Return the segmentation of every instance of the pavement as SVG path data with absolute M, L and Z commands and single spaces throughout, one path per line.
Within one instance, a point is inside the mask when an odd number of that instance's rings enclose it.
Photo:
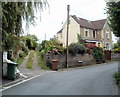
M 68 69 L 59 71 L 58 72 L 49 74 L 49 72 L 43 76 L 38 76 L 33 78 L 26 82 L 21 83 L 9 88 L 4 90 L 3 93 L 3 95 L 118 95 L 118 89 L 114 81 L 113 76 L 114 72 L 118 71 L 118 63 L 116 62 L 110 62 L 112 63 L 108 63 L 100 65 L 92 66 L 92 67 Z
M 20 77 L 14 80 L 15 81 L 7 79 L 0 77 L 0 83 L 3 83 L 1 84 L 0 85 L 0 89 L 4 87 L 10 86 L 17 83 L 22 81 L 33 77 L 38 75 L 42 75 L 48 73 L 49 72 L 53 72 L 50 70 L 43 70 L 37 65 L 38 63 L 37 62 L 37 58 L 36 53 L 35 51 L 34 56 L 33 61 L 34 59 L 33 64 L 33 68 L 32 69 L 28 69 L 27 70 L 26 65 L 30 52 L 24 59 L 24 60 L 21 65 L 20 64 L 18 68 L 20 71 Z

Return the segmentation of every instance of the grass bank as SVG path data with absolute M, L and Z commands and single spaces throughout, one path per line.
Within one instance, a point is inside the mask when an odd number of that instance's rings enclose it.
M 51 70 L 46 66 L 45 67 L 45 63 L 44 63 L 40 54 L 41 53 L 37 51 L 36 53 L 37 53 L 38 65 L 41 69 L 47 70 Z
M 114 75 L 115 80 L 117 85 L 118 85 L 118 86 L 120 90 L 120 72 L 116 72 Z
M 24 59 L 25 58 L 18 58 L 16 62 L 17 63 L 20 65 L 21 63 L 22 65 L 22 63 Z
M 22 63 L 24 59 L 27 55 L 23 52 L 20 53 L 18 58 L 15 62 L 19 64 L 19 65 L 22 64 Z
M 34 52 L 34 50 L 31 50 L 29 55 L 28 60 L 26 64 L 26 68 L 31 69 L 32 69 L 33 65 Z

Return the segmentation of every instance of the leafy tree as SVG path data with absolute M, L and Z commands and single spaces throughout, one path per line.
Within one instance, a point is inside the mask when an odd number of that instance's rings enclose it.
M 108 2 L 107 4 L 107 8 L 108 18 L 109 22 L 108 22 L 113 31 L 114 34 L 118 37 L 120 37 L 120 1 L 118 2 Z
M 37 42 L 38 40 L 36 36 L 35 35 L 31 35 L 29 33 L 26 37 L 26 44 L 29 49 L 34 49 L 34 51 L 37 46 Z
M 114 43 L 114 48 L 113 46 L 114 49 L 119 48 L 119 47 L 118 43 Z
M 26 26 L 29 27 L 29 24 L 34 24 L 35 14 L 35 12 L 42 10 L 44 3 L 46 6 L 47 0 L 46 3 L 41 1 L 39 2 L 34 2 L 34 0 L 30 1 L 32 2 L 3 2 L 1 3 L 2 13 L 2 41 L 3 39 L 2 44 L 3 50 L 7 50 L 7 51 L 14 48 L 19 48 L 19 41 L 20 43 L 19 39 L 20 35 L 23 31 L 22 30 L 22 22 L 25 21 L 26 21 Z M 17 41 L 14 41 L 15 40 Z

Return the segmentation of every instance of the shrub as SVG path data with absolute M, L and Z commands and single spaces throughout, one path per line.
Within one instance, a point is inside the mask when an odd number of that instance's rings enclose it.
M 114 76 L 116 83 L 120 89 L 120 72 L 116 72 L 114 75 Z
M 79 45 L 78 48 L 78 54 L 83 54 L 81 55 L 85 54 L 86 50 L 85 46 L 81 45 Z
M 26 55 L 28 55 L 29 50 L 28 49 L 27 47 L 23 47 L 23 50 Z
M 92 49 L 97 47 L 96 44 L 90 43 L 88 43 L 87 46 L 88 49 Z
M 20 58 L 24 58 L 25 57 L 25 53 L 23 52 L 22 51 L 19 55 Z
M 73 43 L 69 45 L 68 50 L 69 48 L 69 53 L 73 56 L 75 56 L 77 54 L 84 54 L 86 50 L 84 46 L 79 44 L 80 43 Z
M 97 48 L 92 49 L 91 54 L 92 52 L 92 55 L 98 64 L 99 63 L 100 63 L 104 61 L 104 53 L 102 48 L 101 47 L 97 47 Z

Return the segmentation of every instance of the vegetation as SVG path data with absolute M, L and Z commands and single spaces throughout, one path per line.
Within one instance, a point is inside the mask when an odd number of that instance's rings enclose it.
M 68 48 L 69 49 L 69 53 L 73 56 L 75 56 L 77 54 L 82 54 L 83 55 L 85 53 L 86 49 L 84 46 L 78 43 L 71 43 Z
M 27 48 L 32 50 L 33 49 L 34 51 L 37 46 L 37 42 L 38 40 L 37 36 L 28 34 L 27 36 L 23 36 L 25 40 L 26 44 L 26 46 L 29 47 Z
M 26 21 L 26 26 L 29 27 L 29 24 L 34 24 L 35 15 L 35 11 L 36 12 L 42 9 L 43 8 L 43 4 L 42 0 L 41 2 L 34 2 L 34 0 L 30 2 L 3 2 L 1 3 L 2 11 L 2 41 L 3 39 L 2 44 L 3 50 L 9 51 L 9 50 L 13 49 L 13 48 L 18 50 L 19 48 L 20 38 L 19 38 L 23 31 L 22 30 L 22 22 L 25 21 Z M 44 3 L 46 6 L 45 2 Z M 47 1 L 46 2 L 47 4 Z M 14 41 L 15 40 L 17 41 Z
M 22 63 L 24 59 L 25 58 L 21 58 L 19 57 L 16 62 L 16 63 L 21 64 L 22 64 Z
M 113 51 L 111 52 L 116 53 L 120 53 L 120 43 L 119 45 L 120 41 L 120 39 L 118 42 L 114 44 L 113 49 Z
M 43 61 L 42 56 L 41 58 L 40 52 L 37 51 L 36 53 L 37 53 L 38 62 L 38 66 L 42 69 L 49 70 L 49 69 L 45 64 Z
M 102 48 L 101 47 L 97 47 L 93 49 L 92 48 L 91 54 L 92 52 L 92 55 L 98 64 L 99 63 L 104 62 L 104 53 Z
M 118 37 L 120 37 L 120 1 L 116 2 L 108 2 L 107 4 L 107 8 L 108 18 L 109 22 L 108 22 L 113 31 L 114 34 Z
M 114 76 L 116 83 L 120 89 L 120 72 L 116 72 L 114 75 Z
M 32 49 L 30 52 L 29 58 L 28 56 L 28 60 L 26 64 L 26 68 L 31 69 L 32 69 L 33 64 L 34 52 Z
M 81 35 L 77 34 L 78 43 L 85 45 L 85 40 L 82 39 Z
M 48 40 L 50 41 L 46 40 L 42 41 L 42 42 L 43 43 L 39 44 L 38 49 L 39 53 L 40 51 L 43 56 L 45 53 L 49 53 L 58 54 L 63 52 L 64 51 L 64 47 L 63 49 L 62 45 L 57 39 L 53 38 L 53 39 Z

